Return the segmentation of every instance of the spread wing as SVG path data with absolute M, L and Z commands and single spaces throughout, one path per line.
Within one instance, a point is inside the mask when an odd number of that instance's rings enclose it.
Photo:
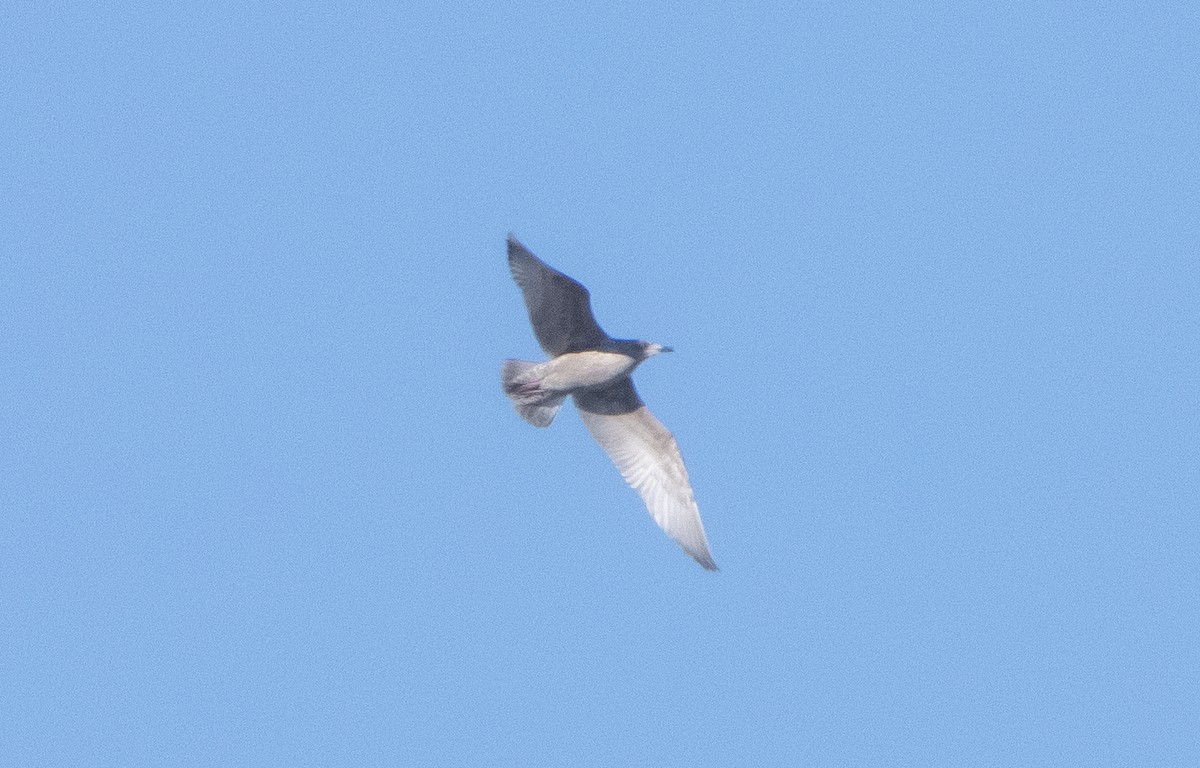
M 648 410 L 635 391 L 629 377 L 604 389 L 577 392 L 574 396 L 582 420 L 594 438 L 607 453 L 629 485 L 637 490 L 657 524 L 707 570 L 718 570 L 710 552 L 698 509 L 683 461 L 674 437 Z
M 589 292 L 580 283 L 548 266 L 528 251 L 511 233 L 508 237 L 508 261 L 515 281 L 521 289 L 534 332 L 542 348 L 552 356 L 598 348 L 608 337 L 599 327 L 591 313 Z

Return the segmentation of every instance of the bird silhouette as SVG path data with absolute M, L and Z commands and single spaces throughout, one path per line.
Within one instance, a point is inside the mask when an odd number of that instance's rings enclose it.
M 637 490 L 656 523 L 705 569 L 716 570 L 684 463 L 673 435 L 651 414 L 635 390 L 630 375 L 641 362 L 671 348 L 650 342 L 610 338 L 598 325 L 591 311 L 589 292 L 580 283 L 544 263 L 510 234 L 508 238 L 508 262 L 516 284 L 520 287 L 537 341 L 551 359 L 540 363 L 510 359 L 503 362 L 501 372 L 503 389 L 522 418 L 539 427 L 548 427 L 567 396 L 572 396 L 585 426 L 608 455 L 628 484 Z

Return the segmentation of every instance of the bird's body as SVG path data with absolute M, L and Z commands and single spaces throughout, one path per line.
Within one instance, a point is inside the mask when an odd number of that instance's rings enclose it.
M 544 373 L 541 382 L 542 388 L 568 393 L 580 390 L 601 388 L 628 376 L 639 363 L 640 359 L 622 351 L 595 350 L 563 354 L 542 363 Z
M 599 328 L 591 313 L 589 293 L 581 284 L 543 263 L 510 235 L 508 241 L 508 258 L 513 275 L 523 294 L 536 337 L 551 359 L 540 363 L 506 359 L 501 374 L 503 387 L 519 414 L 537 427 L 549 426 L 565 398 L 571 394 L 587 428 L 613 461 L 627 482 L 638 490 L 656 522 L 706 569 L 715 570 L 685 467 L 673 436 L 646 408 L 634 388 L 629 374 L 646 358 L 671 349 L 643 341 L 612 339 Z

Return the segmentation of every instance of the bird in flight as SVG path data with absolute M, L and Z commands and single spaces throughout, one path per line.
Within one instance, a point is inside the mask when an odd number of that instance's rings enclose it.
M 580 283 L 545 264 L 510 234 L 507 243 L 509 265 L 515 281 L 521 289 L 535 336 L 550 359 L 539 363 L 509 359 L 502 362 L 502 386 L 520 416 L 539 428 L 549 426 L 566 397 L 571 394 L 586 428 L 609 456 L 628 484 L 637 490 L 656 523 L 705 569 L 716 571 L 684 463 L 673 435 L 653 416 L 635 391 L 630 375 L 643 360 L 671 348 L 650 342 L 610 338 L 598 325 L 591 311 L 589 292 Z

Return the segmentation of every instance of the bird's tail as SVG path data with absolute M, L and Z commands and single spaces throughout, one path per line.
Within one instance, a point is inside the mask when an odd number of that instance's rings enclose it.
M 502 364 L 501 376 L 504 393 L 512 399 L 514 407 L 521 417 L 538 427 L 546 427 L 550 425 L 565 398 L 565 393 L 549 392 L 541 389 L 540 384 L 543 374 L 541 364 L 521 360 L 507 359 Z

